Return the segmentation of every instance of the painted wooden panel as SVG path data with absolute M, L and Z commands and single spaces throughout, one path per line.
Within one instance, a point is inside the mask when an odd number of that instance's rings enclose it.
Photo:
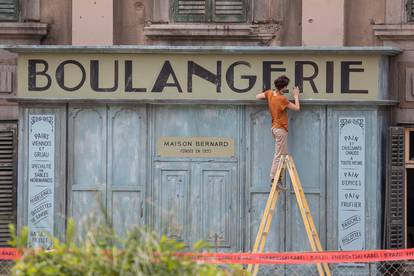
M 281 252 L 285 251 L 284 239 L 285 231 L 285 210 L 284 195 L 283 195 L 277 206 L 277 213 L 272 221 L 267 241 L 265 245 L 264 252 Z M 252 195 L 251 204 L 252 208 L 250 212 L 251 221 L 249 226 L 251 230 L 250 235 L 251 247 L 247 250 L 251 250 L 255 240 L 259 227 L 264 210 L 268 197 L 269 193 L 259 192 L 254 192 L 250 194 Z
M 325 108 L 312 106 L 304 106 L 300 112 L 290 113 L 289 122 L 289 137 L 288 135 L 289 152 L 294 158 L 302 185 L 306 191 L 313 189 L 319 190 L 323 188 L 324 182 L 325 161 L 326 137 L 325 133 L 326 129 L 326 121 Z
M 157 163 L 156 165 L 154 195 L 155 219 L 155 227 L 159 232 L 179 241 L 183 241 L 188 243 L 188 238 L 187 234 L 189 222 L 189 218 L 186 214 L 189 208 L 188 201 L 190 193 L 190 170 L 187 164 L 179 163 L 169 164 L 171 163 Z
M 290 238 L 290 247 L 288 251 L 312 251 L 305 228 L 300 211 L 297 205 L 296 197 L 293 194 L 290 198 L 291 210 L 292 219 L 288 219 L 289 226 L 287 227 L 291 229 L 291 234 L 287 236 Z M 320 195 L 316 193 L 314 194 L 307 193 L 306 196 L 315 225 L 317 230 L 320 237 L 325 235 L 320 232 L 320 211 L 323 212 L 326 210 L 320 210 L 319 199 Z
M 250 143 L 248 143 L 251 150 L 250 158 L 251 168 L 250 170 L 251 174 L 251 186 L 270 187 L 270 171 L 275 147 L 271 129 L 271 119 L 268 110 L 263 107 L 252 109 L 249 113 L 249 130 L 251 137 Z
M 133 228 L 142 224 L 143 212 L 143 203 L 142 196 L 141 192 L 137 191 L 113 191 L 111 205 L 112 203 L 112 224 L 116 233 L 121 237 L 125 237 L 125 235 L 128 231 L 133 229 Z
M 111 165 L 109 169 L 111 173 L 111 186 L 139 186 L 143 185 L 142 175 L 146 160 L 145 156 L 146 144 L 146 129 L 145 108 L 139 108 L 115 106 L 111 106 L 108 115 L 110 120 L 109 125 L 109 136 L 110 156 L 109 160 Z
M 213 172 L 204 172 L 202 185 L 203 205 L 207 208 L 203 208 L 203 236 L 206 241 L 217 244 L 218 246 L 229 247 L 230 245 L 230 233 L 231 205 L 231 199 L 229 185 L 228 172 L 221 173 L 212 171 Z M 214 206 L 216 208 L 210 208 Z
M 72 191 L 71 198 L 72 202 L 71 215 L 74 219 L 77 239 L 81 242 L 84 240 L 88 231 L 94 231 L 98 225 L 104 221 L 103 218 L 104 206 L 102 206 L 102 202 L 104 202 L 101 191 L 76 190 Z
M 237 238 L 240 231 L 240 223 L 238 217 L 239 212 L 240 192 L 235 176 L 235 164 L 229 163 L 226 164 L 202 163 L 199 166 L 201 170 L 194 171 L 200 174 L 201 180 L 200 194 L 201 200 L 201 217 L 197 217 L 197 221 L 201 226 L 201 230 L 202 236 L 198 237 L 208 242 L 217 249 L 222 248 L 232 249 L 237 251 L 238 247 L 238 242 Z M 196 214 L 192 214 L 192 217 L 196 217 Z M 196 196 L 194 193 L 192 197 Z M 196 183 L 191 184 L 196 185 Z
M 326 241 L 325 192 L 326 187 L 325 176 L 326 169 L 325 166 L 326 162 L 325 153 L 326 147 L 325 143 L 326 139 L 326 112 L 324 107 L 306 106 L 299 112 L 289 113 L 289 134 L 288 138 L 289 148 L 289 153 L 293 156 L 298 171 L 299 177 L 309 204 L 311 211 L 323 247 Z M 310 249 L 309 244 L 301 216 L 296 204 L 296 198 L 291 187 L 287 207 L 287 251 L 304 251 Z
M 101 216 L 106 209 L 106 203 L 105 199 L 106 191 L 106 119 L 106 108 L 97 106 L 93 107 L 82 106 L 80 107 L 71 107 L 69 111 L 68 152 L 68 175 L 70 191 L 69 215 L 75 219 L 79 235 L 82 239 L 91 226 L 101 222 L 103 217 Z
M 105 184 L 106 150 L 106 109 L 97 107 L 91 108 L 84 107 L 86 108 L 74 108 L 70 113 L 70 131 L 69 151 L 72 168 L 71 173 L 73 182 L 72 183 L 73 186 L 101 186 Z
M 156 108 L 155 113 L 155 137 L 166 136 L 201 136 L 224 137 L 230 137 L 235 139 L 235 146 L 237 149 L 238 128 L 239 114 L 237 106 L 211 106 L 189 105 L 164 105 Z
M 107 212 L 114 228 L 117 234 L 123 236 L 135 226 L 143 224 L 145 219 L 145 207 L 143 201 L 143 196 L 145 189 L 146 168 L 147 156 L 147 130 L 146 111 L 145 106 L 127 105 L 110 105 L 108 109 L 108 152 L 107 175 Z
M 266 106 L 254 107 L 248 109 L 247 134 L 247 144 L 248 152 L 246 160 L 247 167 L 246 171 L 247 179 L 246 183 L 248 204 L 246 204 L 246 214 L 248 214 L 248 222 L 246 247 L 245 250 L 251 250 L 254 243 L 270 190 L 271 181 L 270 178 L 270 171 L 274 150 L 274 141 L 271 131 L 271 120 Z M 285 201 L 285 197 L 283 194 L 278 203 L 270 231 L 268 239 L 265 246 L 265 252 L 285 251 L 285 210 L 286 206 Z M 264 269 L 263 273 L 269 271 L 269 267 Z

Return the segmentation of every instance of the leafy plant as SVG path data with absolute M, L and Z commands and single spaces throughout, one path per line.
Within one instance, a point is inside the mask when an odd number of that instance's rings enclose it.
M 104 226 L 100 227 L 95 231 L 89 231 L 84 242 L 79 246 L 75 241 L 74 221 L 70 220 L 67 227 L 66 242 L 61 242 L 56 238 L 52 238 L 54 250 L 24 249 L 27 244 L 28 228 L 23 228 L 19 236 L 15 235 L 15 228 L 11 227 L 12 238 L 11 245 L 21 250 L 23 256 L 12 269 L 12 275 L 21 276 L 32 275 L 47 276 L 51 275 L 56 276 L 66 275 L 77 276 L 105 276 L 160 275 L 164 276 L 173 275 L 201 275 L 209 276 L 248 275 L 240 266 L 230 266 L 220 267 L 216 265 L 195 262 L 182 256 L 178 257 L 176 253 L 182 251 L 186 248 L 185 244 L 168 238 L 164 236 L 159 237 L 152 232 L 139 228 L 130 231 L 126 238 L 122 239 L 115 235 L 110 227 Z M 199 242 L 194 245 L 194 252 L 200 252 L 206 248 L 206 243 Z

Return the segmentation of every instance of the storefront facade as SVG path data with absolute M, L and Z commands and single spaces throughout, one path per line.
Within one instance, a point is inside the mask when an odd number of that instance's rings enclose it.
M 395 103 L 388 90 L 389 59 L 400 51 L 394 48 L 314 48 L 196 47 L 92 47 L 11 47 L 7 50 L 18 54 L 18 86 L 16 99 L 19 103 L 19 127 L 18 226 L 29 225 L 31 244 L 48 247 L 50 242 L 44 235 L 44 230 L 63 238 L 67 217 L 75 218 L 80 237 L 106 215 L 120 236 L 134 225 L 147 225 L 159 232 L 191 245 L 202 238 L 223 252 L 250 251 L 270 188 L 269 172 L 274 146 L 266 103 L 255 101 L 255 95 L 269 87 L 276 76 L 285 74 L 303 88 L 301 112 L 289 114 L 289 150 L 294 158 L 324 247 L 329 250 L 359 250 L 380 248 L 382 239 L 382 188 L 385 184 L 384 171 L 386 164 L 386 136 L 391 110 Z M 266 247 L 266 251 L 305 251 L 310 249 L 295 201 L 293 192 L 290 188 L 283 197 Z
M 232 6 L 215 5 L 222 0 L 207 0 L 197 6 L 187 3 L 179 8 L 181 0 L 71 1 L 62 0 L 44 1 L 10 0 L 0 9 L 0 107 L 0 246 L 8 246 L 8 223 L 17 223 L 19 229 L 26 224 L 32 229 L 31 242 L 47 247 L 51 241 L 39 233 L 44 230 L 63 238 L 68 217 L 74 217 L 81 232 L 105 212 L 120 235 L 133 225 L 148 225 L 160 232 L 190 244 L 199 239 L 206 239 L 220 251 L 247 251 L 251 248 L 269 190 L 268 173 L 273 152 L 273 142 L 270 132 L 270 120 L 265 103 L 254 100 L 254 95 L 271 85 L 274 77 L 284 74 L 303 87 L 302 111 L 290 114 L 289 148 L 295 159 L 324 246 L 329 250 L 414 247 L 414 241 L 414 131 L 413 46 L 414 0 L 333 1 L 329 0 L 235 0 Z M 306 236 L 290 190 L 278 209 L 277 219 L 273 224 L 266 251 L 308 250 Z M 38 47 L 10 47 L 5 45 L 34 44 Z M 218 46 L 194 48 L 189 45 Z

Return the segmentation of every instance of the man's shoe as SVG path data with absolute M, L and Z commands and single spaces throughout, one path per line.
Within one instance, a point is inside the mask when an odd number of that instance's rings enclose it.
M 280 190 L 285 191 L 288 189 L 287 185 L 283 185 L 281 181 L 280 180 L 277 184 L 277 186 Z
M 287 186 L 283 185 L 280 179 L 277 184 L 277 186 L 280 190 L 285 191 L 287 190 Z M 273 185 L 274 179 L 272 179 L 271 182 L 270 187 L 274 186 Z

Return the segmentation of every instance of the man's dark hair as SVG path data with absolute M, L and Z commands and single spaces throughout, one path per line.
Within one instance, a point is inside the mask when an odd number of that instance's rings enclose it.
M 290 81 L 290 79 L 284 75 L 281 76 L 276 79 L 275 78 L 274 84 L 277 90 L 281 90 L 282 89 L 288 85 Z

